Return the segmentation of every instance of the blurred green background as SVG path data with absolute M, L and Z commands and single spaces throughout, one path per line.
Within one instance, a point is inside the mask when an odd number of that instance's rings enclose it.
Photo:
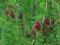
M 36 39 L 34 43 L 34 45 L 60 45 L 60 0 L 0 0 L 0 45 L 33 45 L 32 42 L 33 42 L 33 38 L 37 38 Z M 36 33 L 36 36 L 31 35 L 28 39 L 27 37 L 26 34 L 27 36 L 26 32 L 28 31 L 28 33 L 31 33 L 31 30 L 36 20 L 38 20 L 41 24 L 43 19 L 44 15 L 45 16 L 49 19 L 53 19 L 51 20 L 54 21 L 54 30 L 52 31 L 51 32 L 48 28 L 46 33 L 49 35 L 44 37 L 43 35 L 42 37 L 42 32 L 43 31 L 39 30 L 37 35 Z M 4 12 L 5 10 L 9 10 L 9 12 L 14 11 L 15 17 L 14 19 L 11 18 L 9 13 L 8 17 L 5 16 Z M 18 17 L 20 13 L 23 13 L 23 21 L 21 21 Z M 12 5 L 14 7 L 11 9 L 12 8 L 8 8 L 8 4 Z M 20 26 L 21 28 L 21 24 L 25 24 L 24 25 L 23 29 L 19 29 Z M 47 8 L 46 6 L 47 3 Z

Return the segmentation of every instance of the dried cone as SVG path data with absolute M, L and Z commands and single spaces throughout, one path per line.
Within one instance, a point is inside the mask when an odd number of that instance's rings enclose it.
M 21 12 L 19 15 L 20 20 L 21 19 L 23 18 L 23 14 Z
M 14 7 L 10 4 L 8 4 L 9 9 L 10 8 L 12 8 Z
M 9 12 L 8 10 L 4 10 L 6 11 L 4 12 L 6 16 L 10 13 Z
M 46 27 L 44 26 L 42 26 L 42 35 L 45 36 L 46 34 Z
M 34 35 L 36 35 L 36 33 L 35 29 L 32 29 L 31 33 Z
M 39 29 L 41 28 L 41 25 L 37 20 L 35 24 L 34 23 L 34 28 Z
M 46 18 L 44 19 L 44 23 L 49 24 L 50 24 L 50 20 Z
M 11 13 L 10 11 L 10 16 L 13 18 L 15 18 L 15 15 L 13 11 Z

